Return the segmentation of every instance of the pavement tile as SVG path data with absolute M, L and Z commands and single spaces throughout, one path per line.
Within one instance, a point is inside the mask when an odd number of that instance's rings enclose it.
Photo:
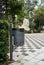
M 44 44 L 38 40 L 37 40 L 37 38 L 41 40 L 44 42 L 44 34 L 43 33 L 40 34 L 40 33 L 38 33 L 36 34 L 35 32 L 34 34 L 25 34 L 25 36 L 27 35 L 28 36 L 30 37 L 31 36 L 32 39 L 31 40 L 37 45 L 38 45 L 38 47 L 40 47 L 40 49 L 38 49 L 35 47 L 35 45 L 33 45 L 33 43 L 30 42 L 27 38 L 25 37 L 25 41 L 27 39 L 28 42 L 28 46 L 26 42 L 23 47 L 20 47 L 20 46 L 14 50 L 14 52 L 13 52 L 13 60 L 15 60 L 15 62 L 8 65 L 44 65 L 44 47 L 41 46 L 39 46 L 39 44 L 35 42 L 35 40 L 33 39 L 33 37 L 36 38 L 37 41 L 39 41 L 41 44 Z M 10 53 L 8 54 L 10 58 Z M 29 48 L 31 46 L 32 47 L 32 49 L 31 48 Z M 29 46 L 29 45 L 31 45 Z M 22 48 L 24 48 L 22 49 Z M 33 39 L 33 40 L 32 39 Z M 21 52 L 20 51 L 21 51 Z

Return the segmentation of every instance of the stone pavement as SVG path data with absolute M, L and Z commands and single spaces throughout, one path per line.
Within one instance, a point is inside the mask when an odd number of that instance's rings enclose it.
M 38 34 L 35 33 L 33 34 L 25 34 L 25 42 L 24 46 L 20 47 L 19 45 L 19 47 L 15 49 L 15 46 L 14 48 L 13 57 L 14 61 L 15 62 L 8 65 L 44 65 L 44 33 L 36 33 Z

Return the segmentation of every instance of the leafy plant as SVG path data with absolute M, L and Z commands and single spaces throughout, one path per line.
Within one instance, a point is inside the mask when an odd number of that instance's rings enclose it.
M 44 6 L 42 6 L 37 9 L 33 10 L 34 14 L 33 16 L 35 24 L 36 24 L 36 28 L 39 32 L 41 29 L 43 25 L 44 27 Z
M 9 48 L 9 25 L 7 20 L 0 20 L 0 62 L 3 61 L 7 61 L 8 57 L 7 55 Z

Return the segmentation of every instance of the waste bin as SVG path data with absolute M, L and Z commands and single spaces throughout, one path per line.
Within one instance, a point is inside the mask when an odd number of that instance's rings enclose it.
M 13 34 L 12 34 L 14 38 L 14 43 L 12 43 L 16 46 L 23 46 L 24 44 L 24 29 L 23 28 L 17 29 L 18 28 L 13 28 L 12 30 Z

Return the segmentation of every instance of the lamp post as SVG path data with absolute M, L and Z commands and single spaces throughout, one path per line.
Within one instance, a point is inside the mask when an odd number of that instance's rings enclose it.
M 13 50 L 12 39 L 12 33 L 13 35 L 12 30 L 12 25 L 13 19 L 12 18 L 8 18 L 10 22 L 10 62 L 14 61 L 13 60 L 13 55 L 12 57 L 13 53 L 12 55 Z

